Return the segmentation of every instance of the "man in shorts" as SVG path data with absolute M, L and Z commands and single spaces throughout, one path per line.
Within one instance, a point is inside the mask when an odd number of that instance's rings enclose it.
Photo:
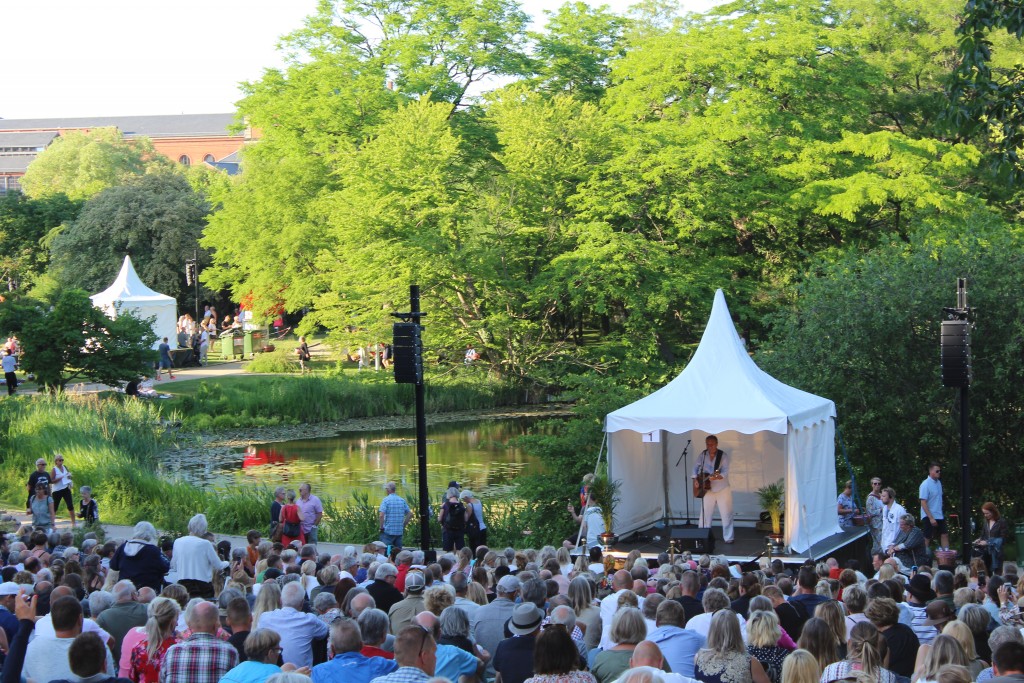
M 159 356 L 158 369 L 156 375 L 156 381 L 161 380 L 162 371 L 166 369 L 170 379 L 176 379 L 172 372 L 172 361 L 170 353 L 170 348 L 167 337 L 163 337 L 162 342 L 158 347 Z
M 943 488 L 940 480 L 941 472 L 941 465 L 936 462 L 930 462 L 928 469 L 928 476 L 921 484 L 919 488 L 919 497 L 922 509 L 921 518 L 923 532 L 928 544 L 937 537 L 939 538 L 939 550 L 947 550 L 949 545 L 949 537 L 947 524 L 943 512 Z

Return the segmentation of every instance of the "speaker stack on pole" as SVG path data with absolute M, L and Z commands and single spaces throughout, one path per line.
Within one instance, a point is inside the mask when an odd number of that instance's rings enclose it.
M 416 433 L 421 549 L 429 554 L 433 550 L 430 538 L 427 475 L 427 448 L 425 412 L 425 390 L 423 378 L 422 347 L 420 320 L 427 315 L 420 311 L 420 295 L 418 285 L 412 284 L 410 288 L 410 312 L 390 314 L 400 320 L 393 325 L 393 348 L 394 374 L 396 383 L 406 383 L 415 385 Z
M 970 333 L 973 324 L 970 319 L 972 311 L 967 304 L 967 291 L 966 278 L 957 278 L 957 307 L 943 309 L 945 319 L 941 321 L 940 355 L 942 385 L 959 389 L 961 480 L 961 494 L 960 517 L 962 532 L 961 562 L 966 562 L 970 555 L 971 491 L 969 465 L 969 387 L 972 379 Z

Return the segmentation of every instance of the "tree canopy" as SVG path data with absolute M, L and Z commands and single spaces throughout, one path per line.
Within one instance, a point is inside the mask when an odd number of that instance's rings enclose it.
M 154 152 L 151 142 L 146 137 L 127 141 L 116 128 L 98 128 L 87 132 L 78 130 L 66 131 L 52 142 L 29 166 L 21 182 L 24 192 L 31 198 L 42 198 L 61 193 L 73 200 L 90 198 L 107 188 L 121 184 L 131 178 L 153 170 L 170 168 L 170 161 Z
M 61 285 L 97 292 L 109 285 L 119 270 L 126 254 L 130 256 L 141 279 L 154 289 L 177 299 L 181 309 L 188 310 L 194 306 L 194 290 L 185 283 L 184 260 L 193 258 L 210 209 L 204 198 L 195 192 L 184 177 L 175 173 L 155 173 L 131 179 L 125 184 L 109 188 L 87 201 L 76 219 L 68 224 L 52 241 L 52 264 Z M 206 252 L 201 250 L 201 266 L 207 262 Z
M 149 321 L 139 319 L 129 314 L 113 319 L 94 306 L 85 290 L 65 289 L 51 305 L 27 299 L 0 302 L 0 327 L 18 334 L 23 348 L 22 369 L 35 376 L 40 385 L 52 391 L 63 389 L 68 383 L 83 380 L 114 386 L 150 372 L 157 353 L 151 349 L 157 338 Z

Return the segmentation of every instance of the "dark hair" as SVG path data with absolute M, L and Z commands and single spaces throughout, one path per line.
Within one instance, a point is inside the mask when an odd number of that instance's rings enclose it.
M 825 620 L 819 617 L 812 617 L 805 623 L 798 642 L 798 647 L 807 650 L 814 656 L 822 670 L 839 659 L 835 635 Z
M 84 632 L 75 637 L 69 648 L 67 655 L 71 672 L 77 676 L 83 678 L 91 677 L 101 672 L 106 659 L 106 647 L 99 635 L 93 632 Z
M 998 669 L 1001 675 L 1005 675 L 1011 672 L 1024 672 L 1024 644 L 1014 641 L 1005 642 L 998 646 L 993 653 L 993 666 Z
M 904 596 L 905 590 L 903 585 L 897 579 L 888 579 L 883 582 L 889 590 L 890 596 L 897 604 L 904 602 Z
M 537 637 L 534 647 L 534 675 L 555 674 L 566 674 L 578 668 L 579 664 L 579 652 L 563 625 L 550 625 Z
M 800 568 L 798 578 L 798 585 L 802 588 L 811 590 L 815 589 L 817 582 L 820 579 L 812 567 L 804 566 Z
M 869 600 L 873 600 L 877 598 L 886 598 L 891 599 L 892 597 L 889 587 L 883 582 L 876 582 L 867 586 L 867 595 Z
M 73 596 L 63 596 L 54 601 L 51 605 L 51 614 L 52 624 L 55 631 L 68 631 L 77 626 L 79 619 L 84 615 L 80 601 Z
M 343 603 L 348 592 L 357 585 L 354 580 L 348 577 L 344 577 L 339 580 L 334 587 L 333 593 L 336 600 L 339 605 Z
M 244 597 L 237 597 L 230 600 L 226 607 L 226 617 L 229 624 L 240 624 L 251 617 L 251 610 L 247 601 Z

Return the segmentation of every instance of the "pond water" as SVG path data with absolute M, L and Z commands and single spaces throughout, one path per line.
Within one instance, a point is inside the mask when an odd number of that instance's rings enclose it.
M 383 498 L 383 483 L 393 480 L 399 484 L 399 494 L 418 492 L 415 429 L 388 429 L 377 431 L 344 432 L 332 437 L 255 445 L 232 452 L 209 456 L 198 462 L 169 459 L 162 464 L 165 471 L 197 486 L 210 487 L 262 484 L 272 488 L 280 484 L 297 490 L 300 483 L 310 481 L 314 494 L 331 496 L 337 503 L 350 501 L 355 490 L 367 493 L 372 504 Z M 437 424 L 428 427 L 428 482 L 431 498 L 439 497 L 452 479 L 483 497 L 504 493 L 518 476 L 540 472 L 540 461 L 507 444 L 509 439 L 544 428 L 536 417 Z

